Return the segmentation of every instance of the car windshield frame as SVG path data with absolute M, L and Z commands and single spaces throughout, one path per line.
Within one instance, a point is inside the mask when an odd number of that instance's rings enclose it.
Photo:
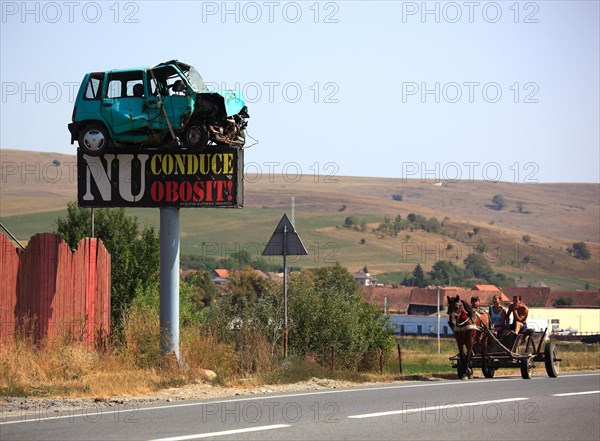
M 190 68 L 183 72 L 187 79 L 190 85 L 195 92 L 201 92 L 204 90 L 208 90 L 206 86 L 201 75 L 194 67 L 190 66 Z

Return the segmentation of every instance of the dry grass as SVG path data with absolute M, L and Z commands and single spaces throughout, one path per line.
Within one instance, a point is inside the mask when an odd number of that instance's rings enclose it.
M 269 349 L 254 336 L 245 336 L 246 349 L 229 344 L 219 343 L 217 336 L 197 327 L 182 329 L 181 344 L 186 363 L 184 368 L 164 362 L 156 343 L 157 339 L 151 339 L 149 334 L 156 334 L 157 326 L 148 316 L 148 311 L 140 309 L 127 318 L 125 345 L 99 353 L 91 350 L 76 342 L 56 344 L 47 341 L 42 347 L 23 337 L 0 347 L 0 396 L 18 396 L 89 397 L 134 396 L 205 379 L 205 369 L 214 370 L 218 375 L 215 384 L 235 384 L 243 379 L 246 386 L 289 383 L 315 378 L 326 378 L 356 382 L 373 381 L 386 381 L 436 376 L 455 378 L 448 358 L 456 353 L 453 340 L 443 341 L 439 355 L 434 339 L 405 339 L 402 343 L 403 374 L 399 375 L 397 351 L 393 351 L 385 362 L 383 375 L 376 372 L 334 371 L 305 357 L 292 357 L 290 363 L 279 364 L 270 356 Z M 560 371 L 589 370 L 600 370 L 600 345 L 586 345 L 577 343 L 560 343 L 556 346 L 562 359 Z M 501 369 L 498 375 L 519 375 L 519 369 Z M 543 363 L 537 363 L 536 374 L 543 375 Z
M 122 341 L 105 351 L 97 352 L 66 336 L 50 341 L 35 342 L 28 332 L 19 333 L 12 342 L 0 345 L 0 396 L 43 396 L 88 397 L 132 396 L 152 392 L 162 388 L 182 385 L 192 381 L 206 379 L 206 369 L 213 370 L 217 375 L 213 382 L 223 384 L 228 380 L 271 370 L 274 365 L 268 343 L 257 334 L 251 333 L 242 336 L 238 346 L 220 341 L 217 335 L 198 326 L 181 328 L 180 344 L 184 362 L 182 366 L 162 357 L 159 338 L 160 328 L 158 315 L 150 309 L 143 307 L 135 307 L 126 315 Z

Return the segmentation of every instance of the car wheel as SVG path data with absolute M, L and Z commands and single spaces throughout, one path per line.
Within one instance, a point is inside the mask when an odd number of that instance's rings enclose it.
M 186 129 L 185 134 L 185 143 L 188 147 L 195 148 L 205 148 L 208 144 L 209 139 L 209 135 L 207 127 L 203 123 L 195 122 L 191 122 Z
M 106 129 L 100 124 L 91 124 L 86 126 L 79 132 L 78 143 L 83 152 L 91 156 L 100 156 L 106 149 L 110 141 L 109 135 Z

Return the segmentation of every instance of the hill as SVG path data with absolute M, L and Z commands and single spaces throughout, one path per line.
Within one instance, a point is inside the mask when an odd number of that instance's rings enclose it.
M 564 289 L 583 288 L 586 282 L 596 288 L 600 283 L 600 184 L 531 184 L 478 181 L 447 182 L 437 186 L 431 181 L 335 176 L 306 175 L 287 177 L 280 173 L 259 175 L 248 173 L 245 182 L 245 207 L 239 210 L 189 209 L 181 211 L 182 253 L 219 257 L 244 249 L 252 255 L 258 256 L 283 212 L 291 213 L 291 196 L 295 197 L 296 226 L 309 251 L 309 256 L 295 259 L 297 265 L 314 266 L 339 262 L 354 271 L 366 265 L 372 273 L 411 271 L 418 261 L 426 269 L 442 257 L 460 262 L 478 246 L 497 269 L 517 278 L 546 280 L 549 285 Z M 54 218 L 63 214 L 67 201 L 76 199 L 76 156 L 2 149 L 0 153 L 0 219 L 20 239 L 26 240 L 34 233 L 54 229 Z M 404 220 L 410 212 L 435 219 L 444 224 L 437 233 L 420 230 L 401 230 L 397 236 L 377 235 L 372 231 L 387 217 L 393 221 L 398 214 Z M 585 241 L 593 256 L 587 261 L 576 259 L 566 251 L 577 241 Z M 142 222 L 158 226 L 158 210 L 150 209 L 128 210 Z M 343 227 L 345 219 L 352 215 L 367 228 L 363 231 Z M 502 211 L 491 207 L 492 196 L 500 193 L 509 204 Z

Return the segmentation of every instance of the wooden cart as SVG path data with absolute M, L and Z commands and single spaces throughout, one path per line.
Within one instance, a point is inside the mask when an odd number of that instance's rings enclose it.
M 549 377 L 557 377 L 560 369 L 560 360 L 555 344 L 547 339 L 546 330 L 537 332 L 532 329 L 528 329 L 518 334 L 512 332 L 508 334 L 496 336 L 490 329 L 484 330 L 488 335 L 488 348 L 485 358 L 485 370 L 483 364 L 483 359 L 480 349 L 480 343 L 475 344 L 472 364 L 472 368 L 481 368 L 484 376 L 488 378 L 493 378 L 496 370 L 500 368 L 520 368 L 522 379 L 530 379 L 536 362 L 543 362 Z M 458 355 L 449 358 L 452 362 L 452 367 L 457 369 L 458 378 L 462 378 L 466 369 Z

